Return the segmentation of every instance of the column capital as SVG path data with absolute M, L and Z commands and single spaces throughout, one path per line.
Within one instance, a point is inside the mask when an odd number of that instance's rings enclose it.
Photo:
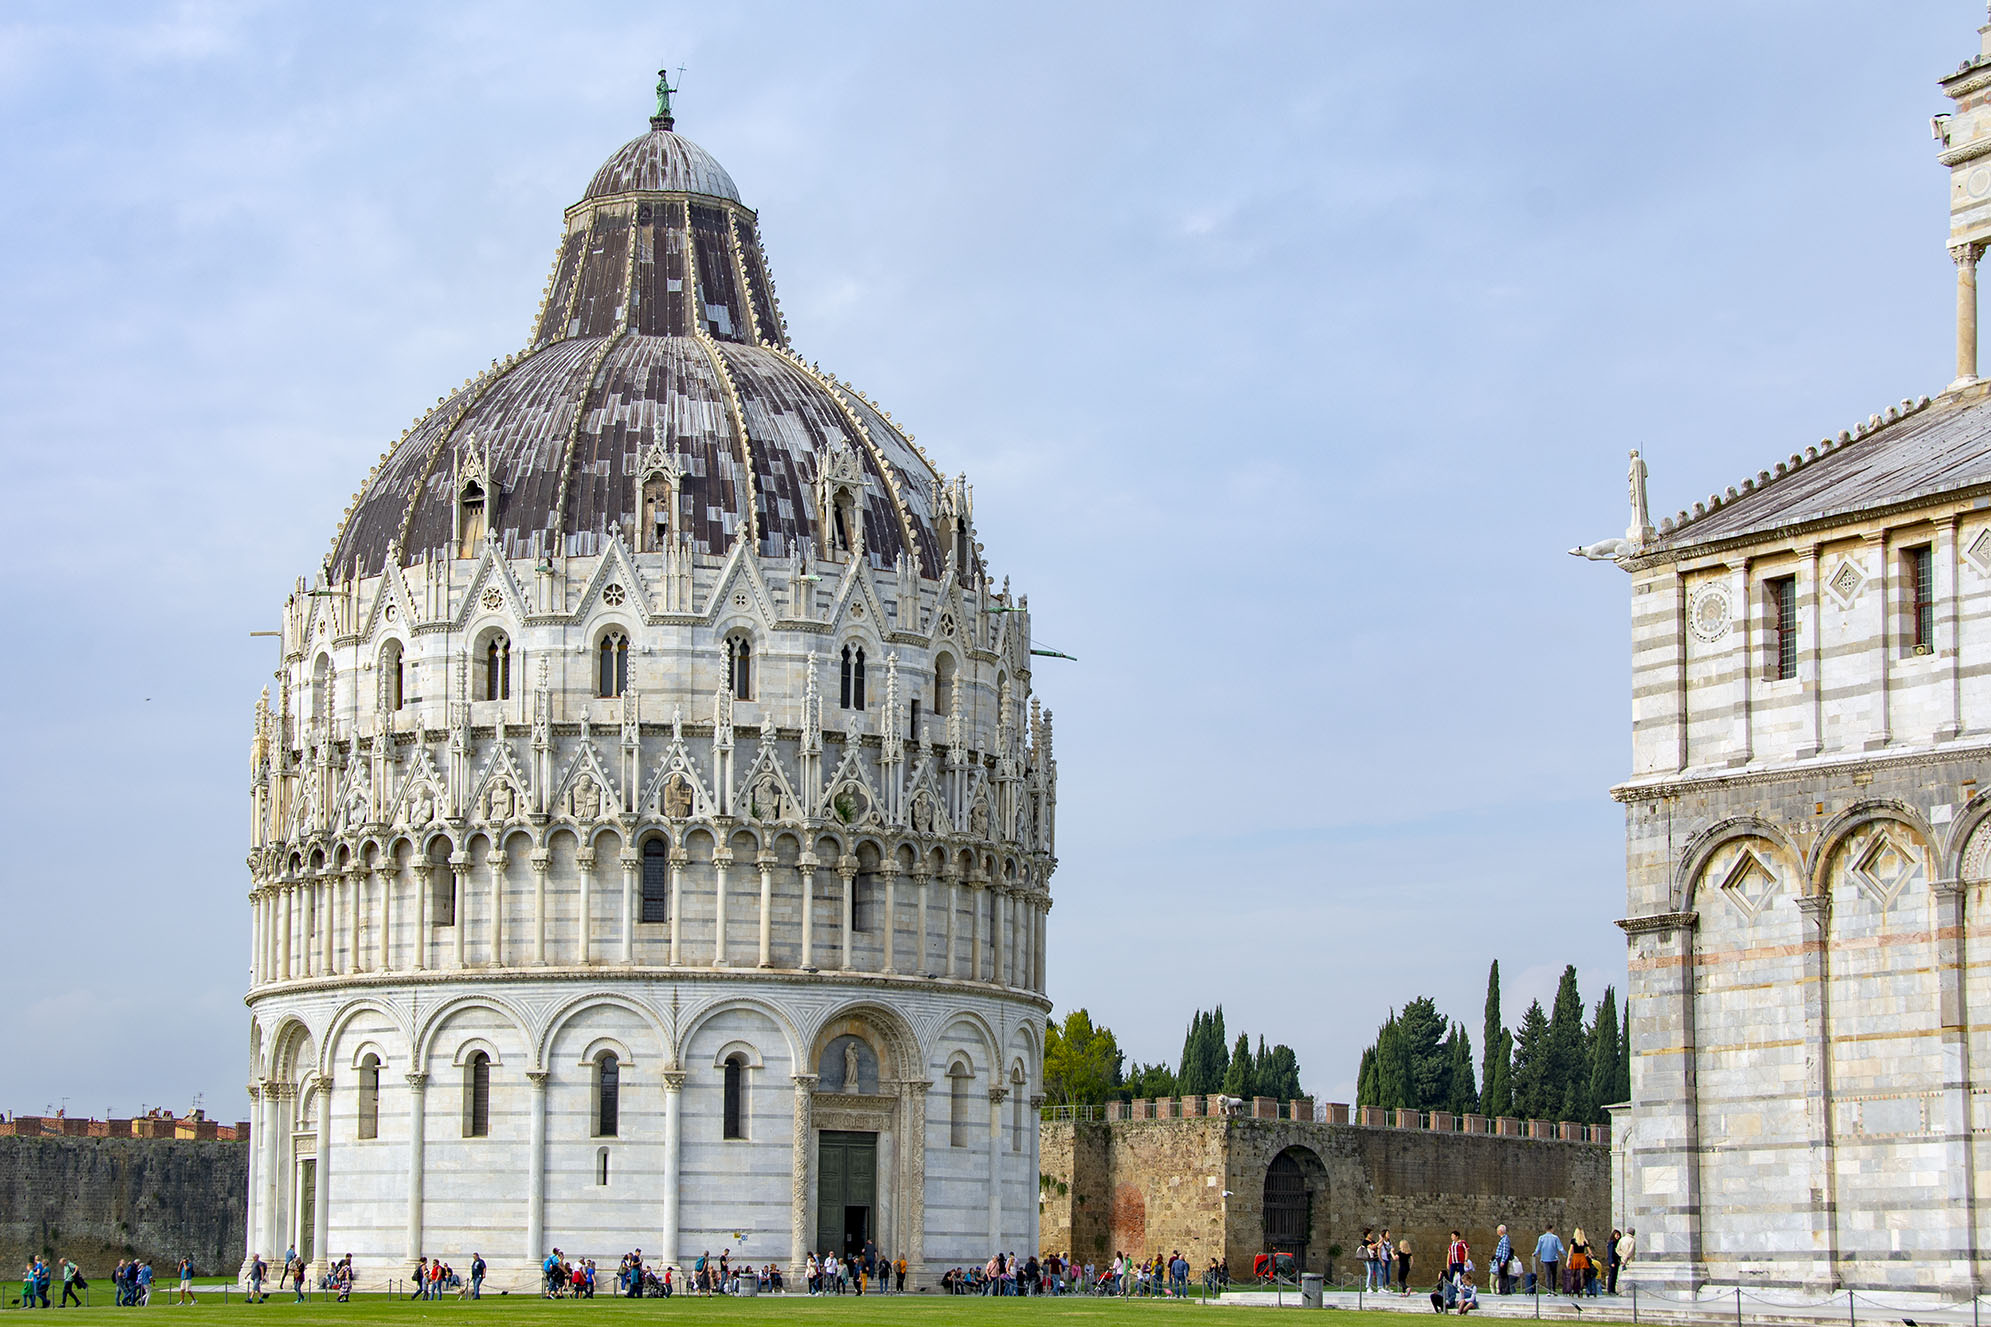
M 988 1092 L 989 1100 L 993 1103 L 999 1104 L 1007 1098 L 1010 1089 L 999 1086 L 990 1088 Z
M 544 873 L 550 868 L 551 858 L 550 850 L 543 848 L 536 848 L 529 855 L 529 862 L 534 871 Z
M 426 1071 L 407 1072 L 404 1077 L 410 1089 L 418 1093 L 424 1090 L 429 1076 Z
M 584 872 L 591 872 L 595 864 L 595 854 L 591 848 L 584 848 L 576 852 L 575 859 L 577 867 Z
M 1953 901 L 1963 895 L 1967 887 L 1966 882 L 1958 877 L 1949 879 L 1939 879 L 1931 882 L 1932 893 L 1938 901 L 1948 902 Z
M 1949 252 L 1954 263 L 1960 266 L 1975 265 L 1985 252 L 1986 246 L 1983 242 L 1967 242 L 1949 246 Z
M 1831 898 L 1829 893 L 1818 893 L 1799 896 L 1795 901 L 1799 911 L 1815 924 L 1822 925 L 1829 917 L 1831 910 Z
M 251 1081 L 246 1086 L 246 1090 L 250 1100 L 253 1102 L 259 1100 L 262 1094 L 262 1089 L 261 1084 L 255 1081 Z
M 659 1076 L 666 1090 L 671 1093 L 681 1092 L 686 1079 L 686 1071 L 680 1068 L 662 1070 Z
M 816 1086 L 819 1080 L 819 1075 L 804 1073 L 790 1076 L 798 1092 L 805 1092 L 812 1091 Z
M 550 1077 L 550 1071 L 540 1070 L 526 1070 L 525 1076 L 536 1092 L 544 1092 Z

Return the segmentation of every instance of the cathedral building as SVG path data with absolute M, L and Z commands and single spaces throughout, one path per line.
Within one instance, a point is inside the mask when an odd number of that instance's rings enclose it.
M 1848 429 L 1783 454 L 1655 527 L 1646 514 L 1643 465 L 1633 453 L 1631 525 L 1624 537 L 1573 551 L 1616 562 L 1631 574 L 1633 775 L 1613 792 L 1626 809 L 1632 1092 L 1629 1128 L 1619 1131 L 1620 1216 L 1638 1229 L 1637 1275 L 1648 1284 L 1982 1293 L 1991 1279 L 1991 964 L 1991 412 L 1991 385 L 1978 376 L 1976 267 L 1991 239 L 1991 25 L 1977 54 L 1941 82 L 1955 109 L 1935 121 L 1941 161 L 1951 172 L 1951 251 L 1958 272 L 1957 377 L 1940 395 L 1899 401 Z
M 890 414 L 792 349 L 753 212 L 715 158 L 673 129 L 667 85 L 648 131 L 611 154 L 570 209 L 528 344 L 437 399 L 364 478 L 319 569 L 286 599 L 277 687 L 256 705 L 251 773 L 249 1060 L 254 1121 L 247 1249 L 273 1261 L 292 1245 L 318 1268 L 350 1251 L 363 1281 L 406 1275 L 418 1256 L 486 1257 L 496 1283 L 530 1288 L 551 1245 L 611 1266 L 626 1249 L 682 1264 L 702 1252 L 794 1267 L 810 1252 L 875 1245 L 928 1285 L 939 1269 L 1035 1245 L 1045 949 L 1057 795 L 1051 717 L 1032 696 L 1029 603 L 990 574 L 965 478 L 947 478 Z

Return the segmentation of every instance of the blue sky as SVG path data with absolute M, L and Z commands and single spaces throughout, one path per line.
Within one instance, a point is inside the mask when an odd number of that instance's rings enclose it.
M 0 668 L 0 902 L 11 920 L 0 978 L 0 1109 L 127 1113 L 142 1104 L 244 1111 L 247 727 L 283 594 L 324 555 L 338 515 L 377 454 L 434 398 L 523 342 L 566 207 L 601 160 L 643 128 L 656 67 L 683 65 L 679 128 L 718 156 L 757 209 L 796 346 L 892 409 L 946 468 L 968 472 L 993 565 L 1030 595 L 1040 643 L 1079 656 L 1040 667 L 1037 689 L 1056 713 L 1062 799 L 1049 984 L 1059 1009 L 1087 1005 L 1138 1059 L 1174 1059 L 1191 1010 L 1222 1000 L 1229 1023 L 1295 1046 L 1310 1089 L 1349 1100 L 1357 1055 L 1389 1008 L 1427 992 L 1476 1034 L 1487 962 L 1502 960 L 1511 1019 L 1574 961 L 1589 999 L 1624 977 L 1621 815 L 1606 790 L 1628 770 L 1626 578 L 1561 550 L 1623 531 L 1625 450 L 1646 454 L 1657 516 L 1950 377 L 1953 281 L 1928 116 L 1947 107 L 1933 81 L 1977 49 L 1975 0 L 1537 4 L 139 5 L 10 4 L 0 18 L 0 443 L 9 555 Z

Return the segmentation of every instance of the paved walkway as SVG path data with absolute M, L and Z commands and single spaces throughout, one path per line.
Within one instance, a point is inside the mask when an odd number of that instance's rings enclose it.
M 1600 1295 L 1595 1298 L 1483 1294 L 1473 1317 L 1550 1321 L 1563 1324 L 1586 1322 L 1678 1324 L 1684 1327 L 1731 1327 L 1735 1324 L 1825 1324 L 1840 1327 L 1930 1327 L 1991 1327 L 1991 1299 L 1957 1301 L 1913 1292 L 1840 1292 L 1827 1297 L 1775 1290 L 1741 1291 L 1739 1302 L 1735 1289 L 1705 1289 L 1692 1300 L 1680 1294 L 1628 1289 L 1616 1297 Z M 1329 1290 L 1324 1297 L 1328 1309 L 1398 1312 L 1431 1315 L 1428 1286 L 1405 1295 Z M 1223 1306 L 1300 1308 L 1297 1291 L 1234 1290 L 1221 1299 Z

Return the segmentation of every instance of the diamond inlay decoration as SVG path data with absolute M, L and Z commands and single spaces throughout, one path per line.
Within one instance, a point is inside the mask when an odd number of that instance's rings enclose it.
M 1753 850 L 1745 848 L 1738 855 L 1723 878 L 1720 887 L 1745 918 L 1752 920 L 1772 901 L 1778 890 L 1778 882 L 1774 873 Z
M 1891 904 L 1906 886 L 1921 877 L 1921 864 L 1917 857 L 1897 846 L 1885 830 L 1875 833 L 1862 849 L 1857 848 L 1847 875 L 1883 908 Z
M 1986 527 L 1964 546 L 1966 558 L 1973 564 L 1980 573 L 1991 574 L 1991 527 Z
M 1850 607 L 1857 598 L 1866 581 L 1865 575 L 1857 565 L 1849 560 L 1845 560 L 1828 580 L 1828 588 L 1843 607 Z

